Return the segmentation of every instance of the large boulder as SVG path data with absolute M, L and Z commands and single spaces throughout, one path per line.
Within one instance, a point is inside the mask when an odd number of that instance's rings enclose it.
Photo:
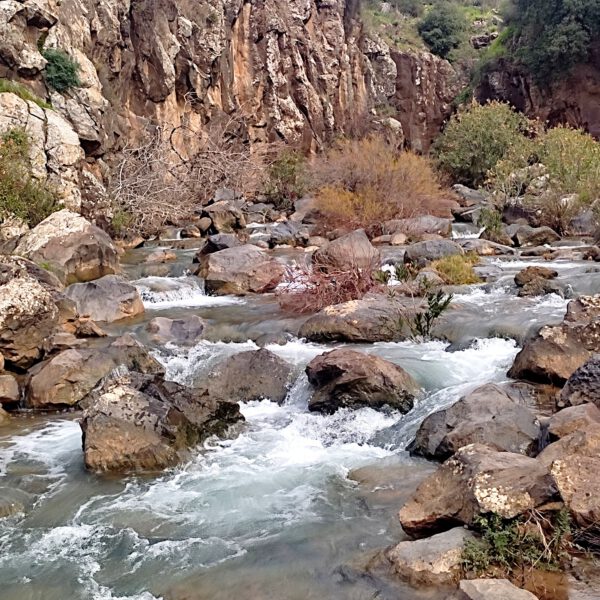
M 498 451 L 480 444 L 471 444 L 460 449 L 431 476 L 421 484 L 411 499 L 400 510 L 399 516 L 402 527 L 411 536 L 420 537 L 448 529 L 458 524 L 472 525 L 478 516 L 492 512 L 504 518 L 512 518 L 552 500 L 556 493 L 556 487 L 547 467 L 538 460 L 519 454 Z
M 580 404 L 582 405 L 572 406 L 559 411 L 551 416 L 548 425 L 549 440 L 555 440 L 563 438 L 578 431 L 583 431 L 593 424 L 600 424 L 600 409 L 594 404 Z
M 0 373 L 0 408 L 2 405 L 15 404 L 20 401 L 20 387 L 16 378 L 10 373 Z
M 515 232 L 511 236 L 515 244 L 520 247 L 533 246 L 541 246 L 561 240 L 561 236 L 549 227 L 539 227 L 535 228 L 528 225 L 522 225 L 515 228 Z
M 464 254 L 462 247 L 458 244 L 449 240 L 442 239 L 438 240 L 431 240 L 419 242 L 411 245 L 407 248 L 404 257 L 404 262 L 413 264 L 420 268 L 427 266 L 430 262 L 450 256 Z
M 93 321 L 106 322 L 113 322 L 136 316 L 144 312 L 144 307 L 138 289 L 119 276 L 115 275 L 108 275 L 92 282 L 73 284 L 66 288 L 65 294 L 76 303 L 77 311 L 80 315 L 90 317 Z
M 209 254 L 230 248 L 238 247 L 245 245 L 238 235 L 231 233 L 223 233 L 221 234 L 216 234 L 208 236 L 203 244 L 194 257 L 193 262 L 197 263 L 201 262 L 202 257 Z
M 116 248 L 107 234 L 81 216 L 65 209 L 51 215 L 22 237 L 15 250 L 15 254 L 25 257 L 50 270 L 65 284 L 89 281 L 118 272 L 118 256 Z
M 203 257 L 199 274 L 204 279 L 207 291 L 218 295 L 229 294 L 244 295 L 248 293 L 262 293 L 272 291 L 282 280 L 284 273 L 284 267 L 267 253 L 253 245 L 248 244 L 239 247 L 235 247 L 220 251 Z
M 466 541 L 474 539 L 474 535 L 463 527 L 458 527 L 422 540 L 408 541 L 401 542 L 387 552 L 387 557 L 391 564 L 393 572 L 403 580 L 415 587 L 428 586 L 436 587 L 454 585 L 460 577 L 462 570 L 462 557 Z
M 236 230 L 241 229 L 246 225 L 245 217 L 239 208 L 227 200 L 220 200 L 204 208 L 201 216 L 210 218 L 212 222 L 211 230 L 215 233 L 232 233 Z
M 421 303 L 410 298 L 399 296 L 392 298 L 386 295 L 378 294 L 373 294 L 358 300 L 353 300 L 340 304 L 327 307 L 309 318 L 300 328 L 299 337 L 316 342 L 337 342 L 370 343 L 405 339 L 410 336 L 410 331 L 406 324 L 406 319 L 410 318 L 422 307 Z
M 561 286 L 553 281 L 558 275 L 558 271 L 546 267 L 534 266 L 529 266 L 521 271 L 515 276 L 514 281 L 518 288 L 518 294 L 520 297 L 542 295 L 552 293 L 563 295 L 563 291 Z
M 450 237 L 452 230 L 452 219 L 444 218 L 431 215 L 424 215 L 415 217 L 403 219 L 398 219 L 385 222 L 383 226 L 384 233 L 394 234 L 400 232 L 406 234 L 413 240 L 426 235 L 439 235 L 445 237 Z
M 488 384 L 478 388 L 458 401 L 450 408 L 436 412 L 426 418 L 417 432 L 415 439 L 409 447 L 410 452 L 432 459 L 444 460 L 450 457 L 460 448 L 469 444 L 482 443 L 502 451 L 533 455 L 537 453 L 541 434 L 540 424 L 532 411 L 516 402 L 504 389 L 494 384 Z
M 211 398 L 205 389 L 187 388 L 158 376 L 130 373 L 105 381 L 99 390 L 95 391 L 80 423 L 83 433 L 83 445 L 86 468 L 96 471 L 153 471 L 171 466 L 181 460 L 188 449 L 200 443 L 209 436 L 224 434 L 229 426 L 243 419 L 237 403 Z
M 586 403 L 593 403 L 600 409 L 600 354 L 594 354 L 591 358 L 573 372 L 567 381 L 561 392 L 559 400 L 559 406 L 574 406 Z
M 126 367 L 137 372 L 164 375 L 164 368 L 132 336 L 128 335 L 113 342 L 108 348 L 98 349 L 74 348 L 65 350 L 47 360 L 37 364 L 28 373 L 25 399 L 27 407 L 45 410 L 74 406 L 81 402 L 98 384 L 101 380 L 118 367 Z
M 364 407 L 379 408 L 387 406 L 405 413 L 412 409 L 414 398 L 418 391 L 418 386 L 411 376 L 400 367 L 384 359 L 349 349 L 341 348 L 322 354 L 311 361 L 305 369 L 310 383 L 316 388 L 309 401 L 309 410 L 327 413 L 332 413 L 341 408 L 357 408 Z
M 473 580 L 464 580 L 460 581 L 458 595 L 452 596 L 453 600 L 538 600 L 538 597 L 526 590 L 518 588 L 506 579 L 475 579 Z
M 561 324 L 543 327 L 535 337 L 525 342 L 523 349 L 519 352 L 509 373 L 509 377 L 543 383 L 549 383 L 562 386 L 577 369 L 583 365 L 596 352 L 600 352 L 600 295 L 595 296 L 582 296 L 569 303 L 566 316 Z
M 289 389 L 291 373 L 293 369 L 291 365 L 267 349 L 259 349 L 236 354 L 226 359 L 215 367 L 209 376 L 202 384 L 208 388 L 211 395 L 216 398 L 229 399 L 236 402 L 246 402 L 256 400 L 268 399 L 281 404 L 285 399 Z
M 146 330 L 149 334 L 152 341 L 160 343 L 173 342 L 180 345 L 187 345 L 194 344 L 201 336 L 207 323 L 201 318 L 196 315 L 185 315 L 177 319 L 172 319 L 165 317 L 157 317 L 151 320 L 146 326 Z
M 318 249 L 313 255 L 313 262 L 321 268 L 345 270 L 356 268 L 368 270 L 375 270 L 379 268 L 380 258 L 379 252 L 370 242 L 364 230 L 361 229 L 350 233 L 334 240 Z

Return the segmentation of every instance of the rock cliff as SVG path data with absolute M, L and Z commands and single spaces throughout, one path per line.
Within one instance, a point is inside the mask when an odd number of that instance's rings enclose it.
M 376 107 L 395 114 L 397 135 L 410 147 L 425 151 L 451 110 L 450 104 L 457 92 L 455 73 L 448 63 L 426 53 L 406 53 L 391 49 L 374 35 L 367 33 L 360 20 L 359 0 L 0 0 L 0 76 L 22 81 L 42 98 L 50 100 L 58 117 L 69 123 L 85 155 L 81 184 L 85 195 L 95 197 L 106 174 L 104 162 L 125 145 L 135 143 L 151 124 L 167 131 L 174 150 L 181 154 L 192 151 L 211 124 L 232 116 L 240 120 L 240 133 L 250 144 L 272 141 L 299 142 L 314 149 L 336 135 L 361 127 Z M 81 86 L 61 95 L 46 89 L 42 73 L 46 62 L 39 48 L 62 48 L 79 62 Z

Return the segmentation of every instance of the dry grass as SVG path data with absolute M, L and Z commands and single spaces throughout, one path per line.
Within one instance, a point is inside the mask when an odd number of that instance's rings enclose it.
M 430 266 L 440 275 L 446 284 L 451 285 L 464 285 L 481 283 L 481 279 L 475 273 L 472 267 L 479 262 L 478 256 L 474 254 L 468 254 L 464 255 L 455 255 L 446 257 L 432 262 Z
M 317 206 L 327 227 L 334 228 L 338 227 L 351 228 L 364 227 L 369 233 L 377 233 L 384 221 L 396 218 L 404 218 L 427 214 L 447 214 L 448 194 L 442 190 L 441 184 L 430 160 L 410 152 L 398 151 L 380 136 L 373 136 L 359 140 L 343 140 L 323 156 L 313 168 L 313 179 L 317 187 Z

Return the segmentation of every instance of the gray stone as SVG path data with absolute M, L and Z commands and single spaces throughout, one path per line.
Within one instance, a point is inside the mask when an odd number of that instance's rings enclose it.
M 406 250 L 404 257 L 404 263 L 412 263 L 421 268 L 426 266 L 431 262 L 449 256 L 465 254 L 460 245 L 449 240 L 429 240 L 410 245 Z
M 518 588 L 509 581 L 505 579 L 477 579 L 473 580 L 464 580 L 460 581 L 459 588 L 462 596 L 457 597 L 461 600 L 501 600 L 538 600 L 538 597 L 528 591 Z

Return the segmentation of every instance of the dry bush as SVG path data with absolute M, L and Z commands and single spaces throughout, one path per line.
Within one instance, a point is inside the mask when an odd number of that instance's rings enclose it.
M 242 125 L 239 120 L 228 118 L 213 122 L 202 135 L 199 143 L 194 140 L 196 150 L 185 156 L 178 149 L 186 144 L 177 139 L 180 134 L 189 135 L 180 128 L 172 129 L 153 127 L 147 131 L 144 141 L 137 146 L 124 148 L 110 178 L 109 193 L 114 205 L 116 215 L 127 215 L 127 229 L 147 235 L 153 235 L 167 223 L 175 224 L 186 221 L 197 208 L 207 203 L 222 186 L 250 196 L 262 188 L 267 166 L 265 156 L 251 150 L 248 144 L 244 143 L 240 129 Z
M 395 218 L 404 218 L 427 214 L 446 213 L 448 196 L 442 189 L 438 178 L 429 159 L 406 151 L 398 151 L 380 136 L 373 136 L 359 140 L 342 140 L 321 158 L 313 168 L 313 179 L 317 187 L 317 207 L 328 227 L 364 228 L 371 234 L 379 232 L 382 222 Z
M 288 267 L 285 280 L 286 285 L 278 290 L 277 294 L 280 305 L 284 310 L 298 314 L 318 312 L 325 307 L 363 298 L 367 293 L 381 286 L 375 277 L 376 263 L 372 268 L 362 269 L 356 266 L 342 269 L 327 265 L 326 270 L 317 265 L 304 265 L 293 267 Z
M 479 263 L 479 257 L 475 254 L 470 253 L 463 255 L 454 255 L 445 257 L 432 262 L 430 266 L 439 274 L 446 284 L 451 285 L 465 285 L 481 283 L 481 279 L 475 273 L 473 266 Z

